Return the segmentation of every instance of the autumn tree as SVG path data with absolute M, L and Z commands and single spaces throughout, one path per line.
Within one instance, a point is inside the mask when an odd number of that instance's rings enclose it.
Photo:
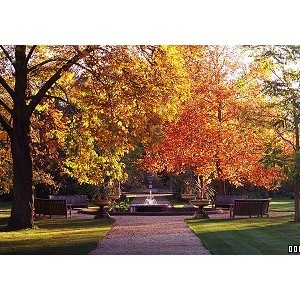
M 189 71 L 192 84 L 192 95 L 190 100 L 182 105 L 182 112 L 177 122 L 171 123 L 167 126 L 161 142 L 149 149 L 142 165 L 148 170 L 157 171 L 165 170 L 169 172 L 183 173 L 190 167 L 196 175 L 200 176 L 200 182 L 204 182 L 210 178 L 216 178 L 218 183 L 218 194 L 225 194 L 225 180 L 237 186 L 242 185 L 248 182 L 269 188 L 277 187 L 281 174 L 280 168 L 266 168 L 262 161 L 267 143 L 272 143 L 274 136 L 271 129 L 257 125 L 253 118 L 253 111 L 256 113 L 265 109 L 262 97 L 259 93 L 259 83 L 256 79 L 257 69 L 247 65 L 238 55 L 239 49 L 213 46 L 201 47 L 185 47 L 186 67 Z
M 47 149 L 47 156 L 63 158 L 63 170 L 81 182 L 102 182 L 106 177 L 119 179 L 122 175 L 121 157 L 132 148 L 132 143 L 142 138 L 149 141 L 154 132 L 158 130 L 160 122 L 173 116 L 185 93 L 184 73 L 178 52 L 175 47 L 123 46 L 1 46 L 0 59 L 0 86 L 1 90 L 0 107 L 1 140 L 9 139 L 5 146 L 9 148 L 12 160 L 12 180 L 13 202 L 9 225 L 17 229 L 33 227 L 33 206 L 32 189 L 33 181 L 32 154 L 34 154 L 34 164 L 41 172 L 45 166 L 45 148 Z M 9 165 L 1 163 L 0 167 L 9 170 Z M 57 145 L 61 150 L 58 156 Z M 47 147 L 41 147 L 44 142 Z M 9 157 L 7 150 L 4 154 Z
M 121 159 L 136 147 L 139 143 L 146 144 L 154 140 L 164 122 L 173 118 L 180 104 L 184 99 L 188 89 L 186 85 L 185 74 L 178 50 L 174 47 L 134 47 L 121 46 L 113 48 L 109 51 L 93 53 L 85 58 L 86 62 L 85 74 L 79 78 L 73 91 L 75 96 L 71 99 L 81 111 L 69 125 L 75 130 L 69 131 L 73 139 L 78 140 L 77 144 L 69 145 L 67 149 L 65 169 L 69 175 L 78 178 L 80 182 L 86 182 L 98 184 L 104 180 L 124 180 L 124 164 Z M 101 58 L 104 54 L 108 58 L 101 64 Z M 82 153 L 78 155 L 77 147 L 82 148 Z M 99 174 L 99 165 L 102 169 Z
M 273 116 L 271 123 L 277 135 L 285 145 L 285 148 L 270 147 L 268 153 L 267 162 L 270 164 L 283 166 L 288 176 L 294 180 L 294 186 L 295 214 L 294 221 L 300 222 L 299 202 L 300 184 L 300 152 L 299 131 L 300 109 L 300 46 L 293 46 L 276 45 L 272 46 L 261 46 L 251 47 L 257 61 L 265 65 L 265 68 L 269 70 L 270 76 L 264 80 L 264 93 L 269 96 L 269 106 L 273 108 L 276 112 Z

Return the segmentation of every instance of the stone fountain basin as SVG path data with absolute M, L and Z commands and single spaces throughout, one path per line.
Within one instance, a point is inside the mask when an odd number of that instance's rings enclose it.
M 168 210 L 170 207 L 170 205 L 168 204 L 134 204 L 130 205 L 130 211 L 141 212 L 160 212 Z
M 170 200 L 169 202 L 166 198 L 173 195 L 171 194 L 164 194 L 160 193 L 162 194 L 151 194 L 151 195 L 155 201 L 155 203 L 151 203 L 151 199 L 150 198 L 150 203 L 146 203 L 148 198 L 150 194 L 136 194 L 126 195 L 129 197 L 133 197 L 133 198 L 129 205 L 130 209 L 130 211 L 135 212 L 160 212 L 168 210 L 171 206 Z
M 130 198 L 134 198 L 133 199 L 132 201 L 136 200 L 143 199 L 147 198 L 150 194 L 151 193 L 125 193 L 123 194 Z M 174 195 L 171 193 L 152 193 L 151 195 L 157 200 L 161 199 L 163 200 L 169 198 L 167 197 L 171 197 Z M 160 199 L 157 199 L 158 198 Z

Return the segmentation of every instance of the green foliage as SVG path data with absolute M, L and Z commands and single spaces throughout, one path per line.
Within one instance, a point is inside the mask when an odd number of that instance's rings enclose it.
M 110 210 L 113 211 L 128 211 L 129 209 L 130 198 L 125 196 L 126 195 L 122 195 L 119 200 L 114 201 L 110 207 Z
M 270 168 L 279 167 L 283 169 L 286 174 L 290 177 L 293 177 L 295 172 L 295 165 L 293 165 L 293 158 L 289 156 L 284 155 L 284 154 L 281 148 L 276 146 L 276 145 L 271 144 L 267 144 L 266 147 L 264 157 L 259 161 L 264 164 L 266 168 Z
M 286 175 L 290 178 L 294 178 L 300 171 L 299 140 L 298 133 L 300 109 L 300 91 L 299 86 L 300 82 L 300 72 L 299 68 L 300 62 L 300 46 L 290 45 L 276 45 L 272 46 L 262 46 L 252 47 L 256 56 L 256 60 L 264 63 L 268 62 L 267 68 L 270 70 L 270 76 L 264 80 L 263 86 L 263 90 L 266 95 L 270 96 L 270 103 L 273 107 L 277 115 L 273 120 L 272 124 L 275 131 L 285 146 L 285 149 L 290 146 L 290 150 L 284 152 L 272 144 L 267 148 L 265 158 L 261 161 L 268 167 L 277 166 L 283 169 Z

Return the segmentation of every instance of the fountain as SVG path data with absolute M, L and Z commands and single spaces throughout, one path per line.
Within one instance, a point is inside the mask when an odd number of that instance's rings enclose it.
M 149 182 L 148 186 L 149 192 L 148 194 L 127 194 L 128 197 L 132 197 L 134 198 L 129 205 L 131 213 L 132 212 L 159 212 L 167 210 L 171 207 L 170 202 L 171 201 L 165 200 L 165 196 L 166 197 L 172 196 L 172 193 L 157 193 L 156 192 L 155 197 L 162 198 L 163 196 L 163 199 L 156 200 L 152 192 L 152 176 L 148 175 L 148 182 Z
M 171 207 L 170 202 L 171 201 L 166 200 L 166 197 L 171 197 L 173 193 L 156 193 L 155 196 L 159 199 L 157 200 L 155 199 L 153 194 L 151 190 L 150 190 L 148 194 L 127 194 L 128 197 L 130 197 L 134 198 L 129 205 L 131 213 L 132 212 L 145 212 L 162 211 L 167 210 Z
M 157 205 L 157 202 L 152 194 L 152 192 L 150 188 L 149 194 L 145 200 L 144 203 L 146 205 Z

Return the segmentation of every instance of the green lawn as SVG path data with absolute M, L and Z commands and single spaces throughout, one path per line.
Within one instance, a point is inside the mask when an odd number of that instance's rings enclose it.
M 12 206 L 12 202 L 10 201 L 0 201 L 0 210 L 10 210 Z
M 300 245 L 300 223 L 294 223 L 292 216 L 286 216 L 284 217 L 277 217 L 229 219 L 216 219 L 187 220 L 187 223 L 200 239 L 206 247 L 210 250 L 212 254 L 224 255 L 233 254 L 240 255 L 249 254 L 288 254 L 288 245 Z
M 114 222 L 114 220 L 110 219 L 100 220 L 102 219 L 86 219 L 58 218 L 54 219 L 46 218 L 40 219 L 35 222 L 36 227 L 31 230 L 9 231 L 6 226 L 9 216 L 8 214 L 0 213 L 0 255 L 5 254 L 56 254 L 73 254 L 80 255 L 87 254 L 95 247 L 100 239 L 103 238 Z
M 277 211 L 288 211 L 293 212 L 294 210 L 294 199 L 293 199 L 286 197 L 279 197 L 277 198 L 273 198 L 270 203 L 270 210 Z

